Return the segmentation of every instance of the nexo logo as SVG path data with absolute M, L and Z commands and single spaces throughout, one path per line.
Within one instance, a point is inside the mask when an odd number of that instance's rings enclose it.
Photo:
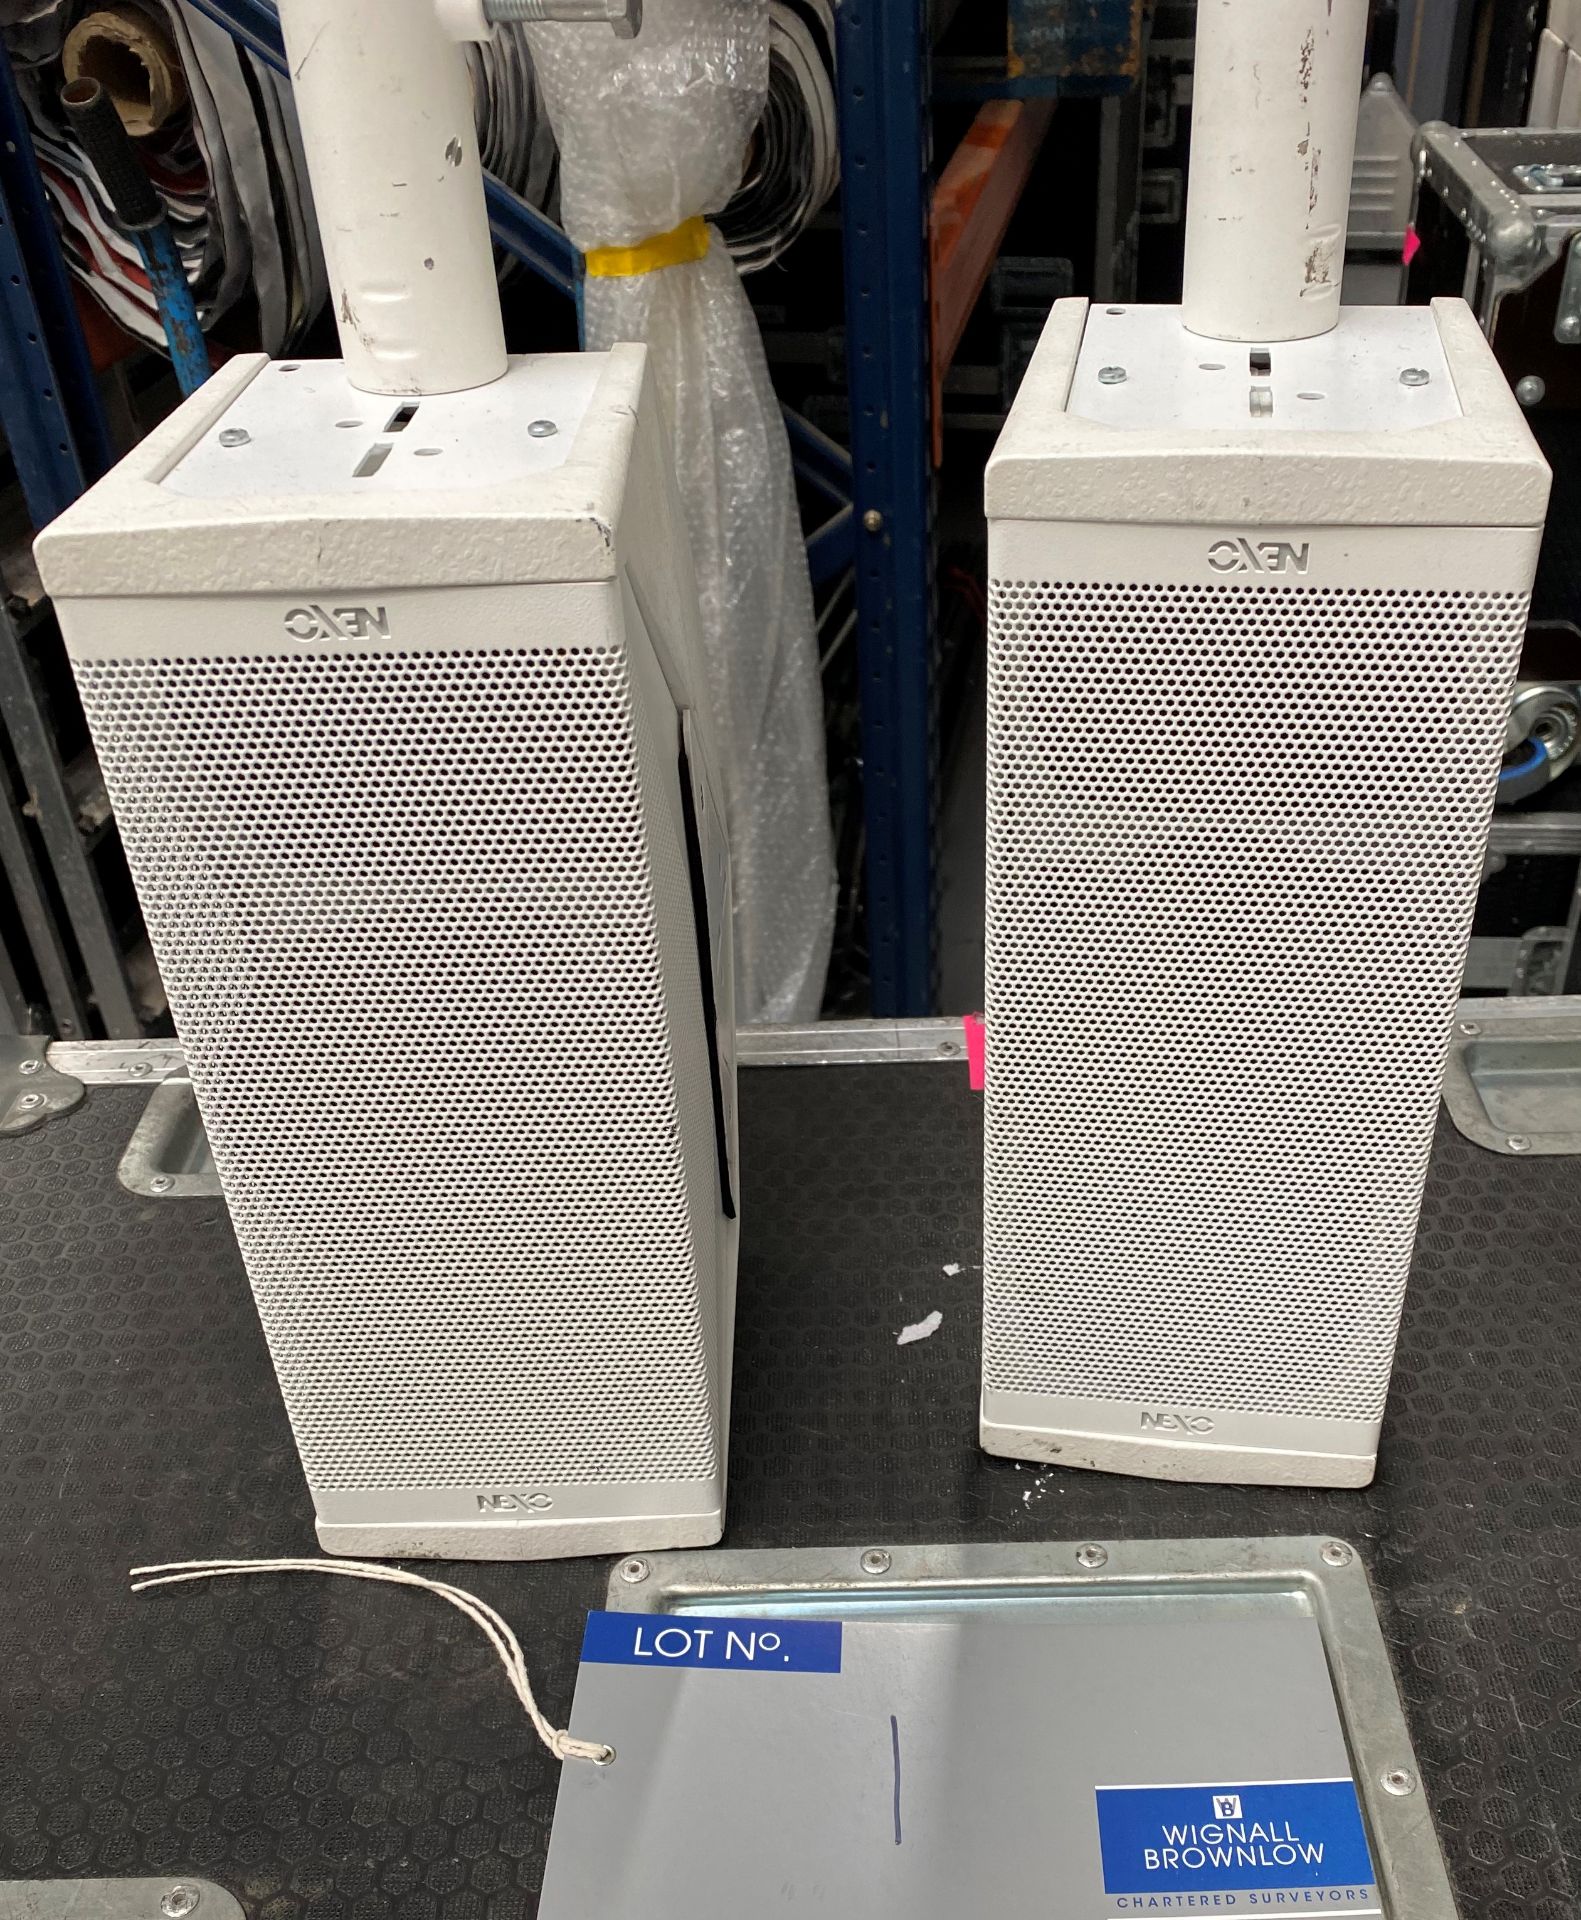
M 290 608 L 284 615 L 284 632 L 297 641 L 334 640 L 389 639 L 390 631 L 386 608 L 364 606 L 327 608 L 313 603 Z
M 1214 1421 L 1206 1415 L 1191 1415 L 1163 1412 L 1156 1413 L 1143 1411 L 1140 1420 L 1142 1430 L 1186 1434 L 1205 1434 L 1214 1431 Z
M 1297 545 L 1284 541 L 1254 543 L 1244 538 L 1226 539 L 1215 542 L 1208 550 L 1208 564 L 1217 573 L 1304 574 L 1310 569 L 1310 543 Z
M 476 1498 L 479 1510 L 485 1512 L 544 1512 L 553 1507 L 553 1498 L 545 1493 L 525 1494 L 508 1493 L 478 1494 Z

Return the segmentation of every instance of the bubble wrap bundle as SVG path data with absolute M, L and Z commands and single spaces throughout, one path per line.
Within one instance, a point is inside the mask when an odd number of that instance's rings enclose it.
M 701 597 L 709 702 L 728 815 L 733 872 L 738 1019 L 748 1024 L 816 1019 L 829 955 L 836 895 L 824 757 L 824 722 L 810 588 L 785 433 L 753 314 L 730 256 L 715 232 L 706 258 L 635 276 L 586 280 L 586 345 L 594 351 L 622 341 L 647 343 L 664 397 Z M 648 0 L 639 37 L 622 42 L 602 26 L 549 25 L 527 31 L 560 149 L 562 216 L 570 237 L 583 249 L 630 246 L 725 205 L 740 182 L 744 152 L 763 104 L 768 72 L 768 0 Z

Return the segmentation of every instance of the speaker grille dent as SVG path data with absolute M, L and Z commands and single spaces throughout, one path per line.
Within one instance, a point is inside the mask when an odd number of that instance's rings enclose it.
M 712 1168 L 713 1132 L 707 1065 L 671 1036 L 664 991 L 699 993 L 677 799 L 643 806 L 645 762 L 674 775 L 674 737 L 642 715 L 621 648 L 77 662 L 77 673 L 309 1481 L 323 1490 L 704 1479 L 717 1467 L 698 1270 L 686 1162 Z
M 996 580 L 990 598 L 984 1383 L 993 1390 L 1370 1421 L 1382 1413 L 1527 601 L 1524 594 L 1238 587 L 1092 586 Z

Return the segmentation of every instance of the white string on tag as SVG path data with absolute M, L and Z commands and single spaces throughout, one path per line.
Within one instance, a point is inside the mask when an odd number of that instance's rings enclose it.
M 523 1651 L 512 1628 L 495 1609 L 465 1590 L 388 1565 L 361 1561 L 282 1558 L 278 1559 L 190 1561 L 131 1568 L 132 1591 L 198 1580 L 245 1574 L 306 1573 L 363 1579 L 418 1588 L 441 1597 L 471 1619 L 487 1637 L 499 1657 L 514 1690 L 542 1743 L 557 1757 L 608 1766 L 615 1758 L 615 1750 L 606 1744 L 573 1738 L 568 1731 L 554 1728 L 544 1716 L 532 1692 Z

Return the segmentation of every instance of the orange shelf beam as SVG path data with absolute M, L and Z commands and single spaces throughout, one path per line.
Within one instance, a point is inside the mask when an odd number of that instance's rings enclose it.
M 983 106 L 948 162 L 934 189 L 930 229 L 932 334 L 932 410 L 934 463 L 942 461 L 943 383 L 1051 123 L 1055 104 L 1052 100 L 996 100 Z

